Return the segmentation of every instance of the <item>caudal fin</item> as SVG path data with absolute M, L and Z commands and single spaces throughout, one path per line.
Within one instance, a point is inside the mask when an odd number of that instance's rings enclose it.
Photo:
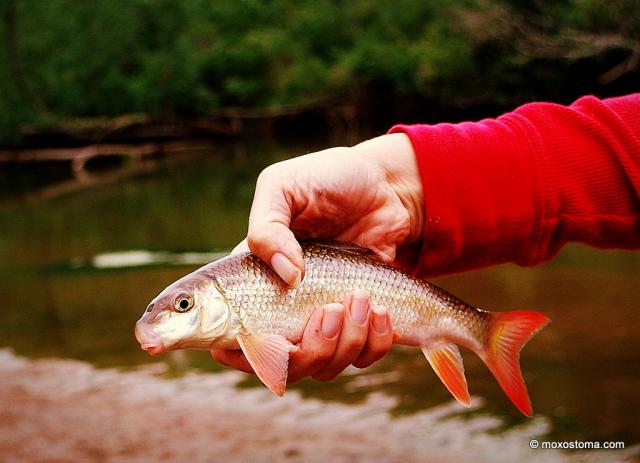
M 531 337 L 551 321 L 546 315 L 533 311 L 512 311 L 514 312 L 493 313 L 489 322 L 488 339 L 483 351 L 480 356 L 493 374 L 506 394 L 520 411 L 527 416 L 531 416 L 533 412 L 526 385 L 522 376 L 519 361 L 519 352 Z

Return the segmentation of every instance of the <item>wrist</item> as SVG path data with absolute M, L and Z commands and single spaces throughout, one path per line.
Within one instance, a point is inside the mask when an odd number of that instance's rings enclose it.
M 380 136 L 363 142 L 353 147 L 354 151 L 373 164 L 380 173 L 382 179 L 395 193 L 408 213 L 410 222 L 410 230 L 403 244 L 410 244 L 423 240 L 425 212 L 422 183 L 413 147 L 408 136 L 403 133 L 395 133 Z

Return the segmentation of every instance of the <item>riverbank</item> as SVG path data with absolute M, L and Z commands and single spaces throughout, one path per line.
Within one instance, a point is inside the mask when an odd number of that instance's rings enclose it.
M 394 401 L 381 394 L 372 395 L 365 403 L 354 405 L 335 404 L 303 399 L 293 391 L 278 399 L 265 389 L 238 389 L 234 386 L 243 376 L 239 373 L 207 374 L 193 373 L 177 378 L 166 379 L 161 364 L 133 370 L 99 369 L 79 361 L 53 359 L 27 360 L 4 348 L 0 355 L 0 460 L 8 462 L 145 462 L 149 461 L 230 462 L 269 462 L 273 461 L 306 462 L 419 462 L 450 463 L 467 461 L 488 462 L 536 461 L 549 462 L 633 461 L 631 448 L 623 452 L 588 452 L 567 454 L 552 450 L 530 451 L 528 443 L 531 438 L 545 435 L 549 425 L 544 418 L 533 419 L 526 425 L 500 433 L 491 433 L 500 423 L 496 418 L 481 416 L 465 419 L 455 415 L 459 408 L 451 403 L 409 416 L 392 419 L 388 412 Z

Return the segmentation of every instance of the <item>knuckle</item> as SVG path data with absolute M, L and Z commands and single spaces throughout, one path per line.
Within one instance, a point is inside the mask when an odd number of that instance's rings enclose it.
M 259 247 L 269 239 L 267 235 L 262 227 L 249 227 L 247 238 L 247 243 L 250 249 L 254 250 Z
M 211 350 L 211 355 L 214 360 L 221 364 L 225 366 L 229 366 L 226 361 L 227 360 L 225 356 L 224 351 L 215 350 Z
M 367 351 L 365 354 L 356 359 L 353 363 L 354 366 L 358 368 L 365 368 L 371 365 L 375 362 L 380 359 L 384 356 L 384 352 Z
M 313 378 L 319 381 L 324 382 L 328 382 L 336 378 L 337 374 L 337 373 L 330 372 L 332 373 L 322 372 L 313 376 Z
M 277 178 L 279 170 L 282 168 L 282 163 L 286 161 L 282 161 L 275 163 L 268 166 L 263 169 L 258 176 L 257 181 L 257 185 L 259 185 L 274 178 Z
M 258 185 L 262 183 L 269 178 L 272 174 L 274 169 L 273 170 L 273 165 L 269 165 L 261 171 L 257 178 L 257 183 Z
M 316 356 L 312 361 L 313 364 L 318 365 L 323 365 L 330 361 L 331 360 L 333 355 L 333 351 L 327 350 L 322 350 L 317 352 Z
M 317 371 L 326 365 L 331 361 L 332 357 L 332 352 L 321 352 L 313 358 L 309 359 L 307 363 L 307 369 L 310 371 Z
M 357 337 L 359 338 L 353 338 L 345 341 L 344 348 L 345 357 L 358 355 L 362 350 L 366 340 L 366 338 Z
M 367 358 L 360 358 L 353 362 L 353 366 L 360 369 L 366 368 L 376 361 L 376 359 L 373 359 L 369 357 L 365 357 Z
M 332 357 L 332 352 L 325 350 L 314 350 L 312 351 L 299 351 L 292 359 L 290 369 L 303 376 L 307 376 L 316 372 L 329 362 Z
M 289 385 L 295 383 L 303 378 L 304 376 L 299 375 L 295 374 L 289 374 L 287 377 L 287 384 Z
M 386 343 L 378 342 L 373 342 L 367 346 L 367 351 L 370 356 L 374 357 L 379 358 L 385 355 L 389 351 L 390 345 L 388 347 Z
M 270 230 L 270 227 L 260 226 L 252 226 L 250 225 L 248 230 L 247 239 L 247 243 L 250 250 L 263 258 L 267 258 L 270 250 L 273 252 L 273 230 Z

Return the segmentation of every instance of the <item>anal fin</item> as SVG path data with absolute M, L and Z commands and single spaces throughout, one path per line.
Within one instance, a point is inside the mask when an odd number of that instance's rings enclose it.
M 284 337 L 280 335 L 271 334 L 255 333 L 246 334 L 240 333 L 236 337 L 240 346 L 248 361 L 261 381 L 273 392 L 278 396 L 282 396 L 285 392 L 288 369 L 289 353 L 297 351 L 299 349 Z
M 464 372 L 464 368 L 461 355 L 458 348 L 455 344 L 442 342 L 432 346 L 421 348 L 429 363 L 451 394 L 455 397 L 457 401 L 466 406 L 470 406 L 470 397 Z

